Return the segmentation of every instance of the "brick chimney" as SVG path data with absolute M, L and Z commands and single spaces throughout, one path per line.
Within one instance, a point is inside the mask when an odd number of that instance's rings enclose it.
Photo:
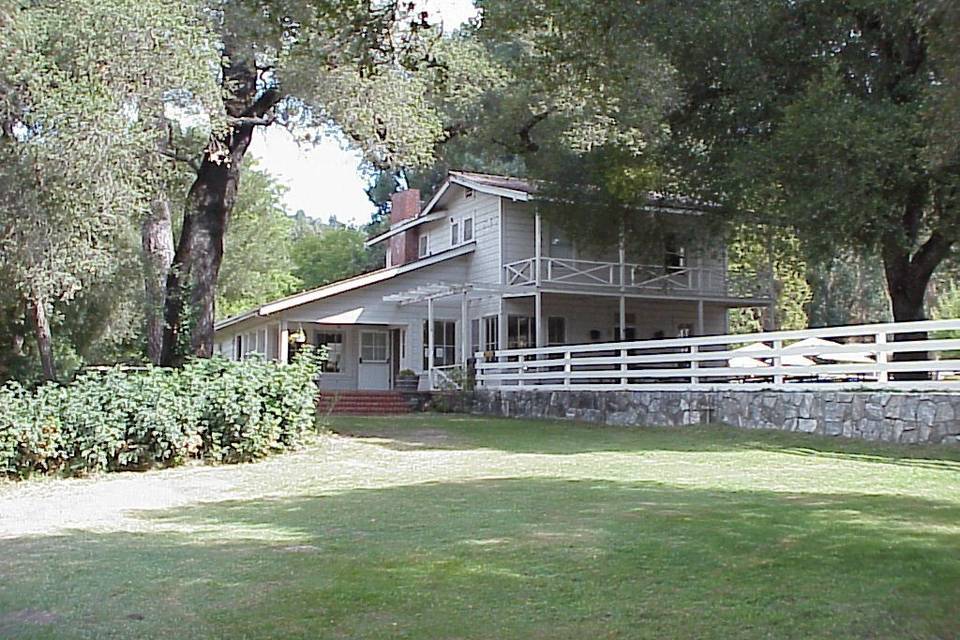
M 389 239 L 388 265 L 393 266 L 399 266 L 417 260 L 418 254 L 419 229 L 410 229 Z M 391 205 L 390 222 L 392 227 L 417 216 L 421 210 L 420 193 L 418 189 L 409 189 L 391 194 Z

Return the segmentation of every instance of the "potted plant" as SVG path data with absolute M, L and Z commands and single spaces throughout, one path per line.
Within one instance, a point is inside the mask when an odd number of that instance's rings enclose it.
M 404 391 L 417 391 L 419 384 L 419 375 L 410 369 L 403 369 L 397 374 L 396 386 L 397 390 Z

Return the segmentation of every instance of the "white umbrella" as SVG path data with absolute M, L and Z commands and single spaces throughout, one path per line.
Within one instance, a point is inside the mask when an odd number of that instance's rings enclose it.
M 836 362 L 872 364 L 876 361 L 868 351 L 848 352 L 850 353 L 838 352 L 830 352 L 829 349 L 839 347 L 844 345 L 831 341 L 815 337 L 805 339 L 790 345 L 784 349 L 784 351 L 805 349 L 812 347 L 822 348 L 824 350 L 812 356 L 824 360 Z
M 769 367 L 770 365 L 753 357 L 745 356 L 738 356 L 730 358 L 728 362 L 730 367 L 735 368 L 758 368 Z M 762 343 L 753 343 L 731 350 L 734 352 L 751 352 L 755 353 L 761 351 L 773 351 L 770 347 Z
M 741 356 L 730 359 L 730 367 L 768 367 L 770 365 L 753 357 Z M 811 366 L 816 363 L 803 355 L 785 355 L 781 357 L 781 366 Z M 772 348 L 763 343 L 754 343 L 732 350 L 736 352 L 773 352 Z M 759 357 L 766 357 L 762 355 Z

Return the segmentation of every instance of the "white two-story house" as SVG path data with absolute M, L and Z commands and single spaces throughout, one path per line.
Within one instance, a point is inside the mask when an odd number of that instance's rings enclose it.
M 227 357 L 240 358 L 252 353 L 284 362 L 301 343 L 327 347 L 328 357 L 320 384 L 323 389 L 390 389 L 404 368 L 421 374 L 421 389 L 435 377 L 423 374 L 463 366 L 476 353 L 511 348 L 725 333 L 730 308 L 771 305 L 766 283 L 757 278 L 745 284 L 728 272 L 723 246 L 704 249 L 665 248 L 656 255 L 631 256 L 623 245 L 603 255 L 582 250 L 539 215 L 535 188 L 520 179 L 464 172 L 450 172 L 442 187 L 424 204 L 417 189 L 393 194 L 390 230 L 368 240 L 368 245 L 387 243 L 386 265 L 382 269 L 274 301 L 216 324 L 216 349 Z M 681 224 L 695 224 L 698 212 L 690 205 L 653 196 L 637 209 L 677 218 Z

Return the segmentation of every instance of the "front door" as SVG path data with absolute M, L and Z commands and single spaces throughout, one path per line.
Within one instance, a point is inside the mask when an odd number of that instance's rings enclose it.
M 362 330 L 360 334 L 359 389 L 374 390 L 390 390 L 390 362 L 389 333 L 384 330 Z

